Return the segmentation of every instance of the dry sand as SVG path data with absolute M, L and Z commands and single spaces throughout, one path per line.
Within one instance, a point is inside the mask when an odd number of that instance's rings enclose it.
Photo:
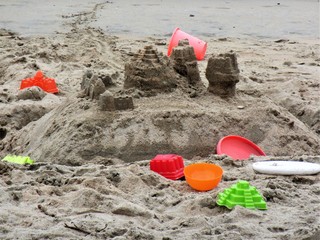
M 112 2 L 94 6 L 92 11 L 69 15 L 64 23 L 71 30 L 44 36 L 27 36 L 0 29 L 0 159 L 10 153 L 30 156 L 37 163 L 30 166 L 21 166 L 0 162 L 0 239 L 236 239 L 319 239 L 320 231 L 319 207 L 320 203 L 320 186 L 319 175 L 309 176 L 275 176 L 256 174 L 250 165 L 259 158 L 236 162 L 225 156 L 214 155 L 217 141 L 225 135 L 236 134 L 250 139 L 259 145 L 268 155 L 265 159 L 275 159 L 305 161 L 320 163 L 320 93 L 320 62 L 319 39 L 306 33 L 307 39 L 296 36 L 288 38 L 218 37 L 204 37 L 208 44 L 207 55 L 203 61 L 198 62 L 202 83 L 208 86 L 205 71 L 210 55 L 232 51 L 237 54 L 241 77 L 234 98 L 221 98 L 206 91 L 189 90 L 178 88 L 171 92 L 148 96 L 138 91 L 132 92 L 135 109 L 111 112 L 99 110 L 97 102 L 81 95 L 80 85 L 88 70 L 101 79 L 111 79 L 114 84 L 107 89 L 113 93 L 123 92 L 124 67 L 138 50 L 147 45 L 154 45 L 159 52 L 166 53 L 168 37 L 163 35 L 148 37 L 110 35 L 90 26 L 94 21 L 99 10 Z M 175 153 L 183 156 L 186 165 L 198 161 L 212 162 L 221 166 L 224 170 L 223 179 L 216 189 L 206 192 L 197 192 L 191 189 L 185 181 L 170 181 L 149 170 L 149 160 L 159 153 Z M 241 179 L 246 180 L 259 189 L 267 203 L 268 211 L 256 211 L 238 207 L 232 210 L 217 206 L 215 202 L 218 193 Z M 21 79 L 34 75 L 37 69 L 43 70 L 46 75 L 56 79 L 60 94 L 37 94 L 34 99 L 22 99 L 19 89 Z M 123 3 L 125 9 L 131 7 Z

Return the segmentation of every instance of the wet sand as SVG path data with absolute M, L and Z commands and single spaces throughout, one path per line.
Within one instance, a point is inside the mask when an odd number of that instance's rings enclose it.
M 319 37 L 319 2 L 315 0 L 302 1 L 298 0 L 268 1 L 257 0 L 233 1 L 216 1 L 204 0 L 195 2 L 190 0 L 186 1 L 182 4 L 177 1 L 161 0 L 128 2 L 123 0 L 111 1 L 52 1 L 40 2 L 35 0 L 27 1 L 16 0 L 0 4 L 0 19 L 1 27 L 10 29 L 26 35 L 45 34 L 51 34 L 55 32 L 64 32 L 69 30 L 68 23 L 79 16 L 90 26 L 97 27 L 108 33 L 135 36 L 169 36 L 175 27 L 179 27 L 189 33 L 203 37 L 244 37 L 248 36 L 264 38 L 287 38 L 291 36 L 306 37 Z

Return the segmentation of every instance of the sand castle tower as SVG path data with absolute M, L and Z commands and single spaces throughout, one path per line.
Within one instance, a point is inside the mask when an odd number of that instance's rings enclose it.
M 235 53 L 229 53 L 221 54 L 217 56 L 213 56 L 209 58 L 208 63 L 206 70 L 206 77 L 209 82 L 208 91 L 213 93 L 222 97 L 227 97 L 234 96 L 237 82 L 239 82 L 239 72 L 237 60 Z
M 134 108 L 133 99 L 131 96 L 123 95 L 115 95 L 107 89 L 114 85 L 112 78 L 108 75 L 102 75 L 92 73 L 94 72 L 87 71 L 84 75 L 81 84 L 81 89 L 83 90 L 84 96 L 86 96 L 93 100 L 98 100 L 98 105 L 100 110 L 103 111 L 129 110 Z
M 103 94 L 100 95 L 98 103 L 100 110 L 105 111 L 125 110 L 134 109 L 133 98 L 130 96 L 114 96 L 110 91 L 106 90 Z
M 91 73 L 93 72 L 87 71 L 84 75 L 81 84 L 81 89 L 84 90 L 84 94 L 90 98 L 91 99 L 99 99 L 99 96 L 106 91 L 107 87 L 107 85 L 102 79 L 98 78 L 98 75 Z
M 178 46 L 174 48 L 170 57 L 173 61 L 173 66 L 176 72 L 183 76 L 187 78 L 190 85 L 194 85 L 200 82 L 201 82 L 197 61 L 194 51 L 193 47 L 189 45 L 189 41 L 187 40 L 180 40 Z
M 138 52 L 131 61 L 125 65 L 125 76 L 124 87 L 125 89 L 132 88 L 136 88 L 145 91 L 155 90 L 162 91 L 169 91 L 177 87 L 177 79 L 176 74 L 170 65 L 169 59 L 161 53 L 158 53 L 156 49 L 151 46 L 147 46 L 143 49 L 138 51 Z

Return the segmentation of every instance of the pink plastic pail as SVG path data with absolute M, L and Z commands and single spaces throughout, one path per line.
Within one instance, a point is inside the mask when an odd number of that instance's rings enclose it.
M 189 40 L 189 44 L 194 48 L 194 50 L 197 60 L 201 60 L 204 58 L 206 51 L 207 47 L 207 43 L 201 40 L 182 31 L 178 28 L 176 28 L 173 33 L 169 44 L 168 51 L 167 55 L 170 56 L 172 52 L 172 49 L 177 46 L 180 40 L 187 39 Z

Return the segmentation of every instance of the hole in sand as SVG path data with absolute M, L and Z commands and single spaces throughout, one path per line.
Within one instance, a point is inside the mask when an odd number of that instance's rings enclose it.
M 6 137 L 7 131 L 5 128 L 0 128 L 0 140 L 4 139 Z

